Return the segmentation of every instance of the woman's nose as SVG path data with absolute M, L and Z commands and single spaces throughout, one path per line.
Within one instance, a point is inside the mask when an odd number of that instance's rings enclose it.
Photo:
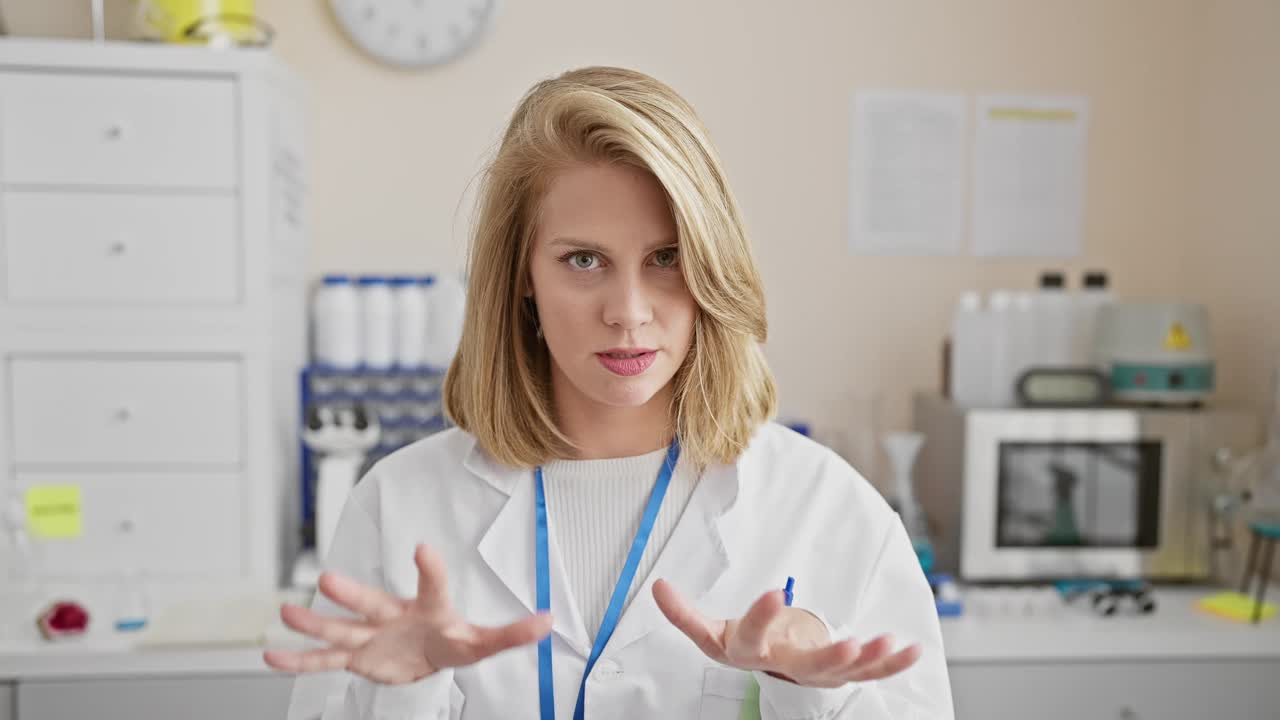
M 608 325 L 626 330 L 643 326 L 653 319 L 653 309 L 648 292 L 639 277 L 619 277 L 609 290 L 605 303 L 603 320 Z

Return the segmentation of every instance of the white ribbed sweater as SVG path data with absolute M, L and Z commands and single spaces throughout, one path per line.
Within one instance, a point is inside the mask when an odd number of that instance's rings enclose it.
M 558 460 L 546 464 L 543 469 L 549 529 L 553 545 L 562 555 L 572 593 L 593 643 L 640 524 L 644 510 L 667 452 L 666 448 L 643 455 L 605 460 Z M 697 479 L 689 464 L 682 460 L 677 465 L 628 595 L 624 611 L 652 569 L 693 492 Z

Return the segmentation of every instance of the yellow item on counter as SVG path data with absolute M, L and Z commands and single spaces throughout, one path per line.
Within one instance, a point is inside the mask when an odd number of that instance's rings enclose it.
M 1197 604 L 1198 608 L 1222 618 L 1244 623 L 1252 623 L 1255 607 L 1255 601 L 1252 597 L 1236 592 L 1223 592 L 1201 599 Z M 1259 620 L 1265 620 L 1275 615 L 1277 610 L 1276 605 L 1264 602 Z

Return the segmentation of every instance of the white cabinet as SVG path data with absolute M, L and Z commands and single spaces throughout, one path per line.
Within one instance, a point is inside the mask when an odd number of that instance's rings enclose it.
M 1280 716 L 1280 662 L 1214 659 L 1195 661 L 1114 661 L 961 665 L 951 665 L 950 672 L 957 720 L 1021 720 L 1034 717 L 1043 720 L 1235 720 L 1259 720 Z
M 32 681 L 19 684 L 15 720 L 162 720 L 181 717 L 185 720 L 282 719 L 286 716 L 293 678 L 285 676 L 254 675 L 250 676 L 214 676 L 179 678 L 83 679 L 72 681 Z M 6 720 L 1 709 L 0 720 Z
M 37 541 L 38 574 L 54 581 L 93 581 L 126 569 L 139 570 L 155 583 L 208 582 L 218 587 L 277 588 L 292 550 L 297 473 L 297 378 L 306 358 L 304 161 L 298 84 L 265 50 L 222 51 L 163 45 L 3 39 L 0 50 L 0 499 L 14 499 L 35 486 L 78 486 L 82 527 L 78 537 Z M 7 572 L 13 556 L 0 541 L 0 576 Z
M 1151 615 L 1122 614 L 1104 618 L 1083 607 L 1041 605 L 1012 612 L 999 609 L 977 589 L 965 589 L 966 616 L 944 619 L 942 626 L 957 720 L 1204 720 L 1271 720 L 1280 717 L 1280 623 L 1242 624 L 1220 619 L 1197 608 L 1199 600 L 1218 591 L 1214 587 L 1160 586 L 1155 589 L 1157 608 Z

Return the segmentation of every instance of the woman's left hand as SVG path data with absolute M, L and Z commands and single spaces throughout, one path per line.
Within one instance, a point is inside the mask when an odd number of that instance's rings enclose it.
M 852 638 L 832 643 L 824 624 L 808 611 L 785 606 L 784 593 L 780 590 L 766 593 L 756 601 L 741 619 L 709 620 L 697 610 L 668 582 L 659 579 L 653 586 L 654 599 L 668 620 L 692 640 L 709 658 L 723 664 L 751 671 L 759 670 L 800 685 L 829 688 L 839 687 L 848 682 L 877 680 L 899 673 L 914 664 L 920 656 L 920 646 L 913 645 L 893 654 L 891 636 L 882 635 L 862 645 Z

